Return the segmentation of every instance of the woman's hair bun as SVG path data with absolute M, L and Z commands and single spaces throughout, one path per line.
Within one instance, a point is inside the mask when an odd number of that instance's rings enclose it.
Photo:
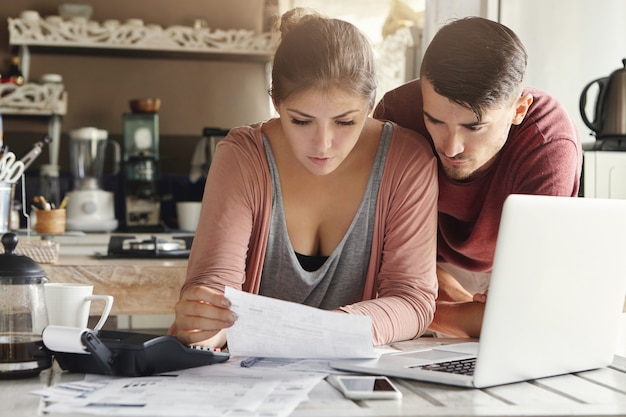
M 320 14 L 312 9 L 300 7 L 295 8 L 291 9 L 283 14 L 278 22 L 281 35 L 282 38 L 290 31 L 297 26 L 307 21 L 322 17 Z

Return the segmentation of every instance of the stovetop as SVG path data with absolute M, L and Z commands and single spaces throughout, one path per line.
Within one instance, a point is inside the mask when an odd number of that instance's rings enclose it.
M 154 236 L 148 239 L 138 239 L 134 236 L 122 235 L 111 235 L 106 255 L 98 252 L 94 255 L 98 258 L 103 259 L 134 258 L 158 259 L 167 258 L 188 258 L 193 240 L 193 235 L 177 236 L 173 236 L 170 238 L 161 238 Z

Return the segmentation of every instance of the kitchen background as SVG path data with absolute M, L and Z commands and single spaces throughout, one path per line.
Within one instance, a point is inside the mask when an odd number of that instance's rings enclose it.
M 123 114 L 129 112 L 129 99 L 140 97 L 159 97 L 162 103 L 159 115 L 161 193 L 165 198 L 161 206 L 161 217 L 170 226 L 175 226 L 175 201 L 200 199 L 203 189 L 203 177 L 196 181 L 190 180 L 191 161 L 205 127 L 229 128 L 262 120 L 272 115 L 268 96 L 267 61 L 249 56 L 219 56 L 214 54 L 100 50 L 92 48 L 61 48 L 57 47 L 30 47 L 29 82 L 36 82 L 45 74 L 61 74 L 67 96 L 67 112 L 62 117 L 58 160 L 61 169 L 62 193 L 71 188 L 69 132 L 82 127 L 90 126 L 106 130 L 110 138 L 123 145 Z M 92 21 L 103 22 L 113 19 L 123 23 L 131 19 L 141 19 L 145 25 L 155 24 L 165 28 L 177 25 L 191 27 L 198 23 L 214 30 L 245 29 L 261 35 L 274 16 L 294 6 L 313 7 L 328 15 L 346 19 L 356 24 L 373 40 L 380 63 L 380 94 L 415 76 L 417 60 L 419 56 L 422 13 L 424 0 L 354 0 L 338 2 L 333 0 L 291 0 L 287 1 L 239 0 L 226 2 L 215 0 L 183 0 L 176 3 L 170 0 L 84 1 L 93 5 Z M 34 11 L 44 18 L 57 14 L 61 0 L 21 0 L 3 6 L 0 12 L 0 75 L 8 68 L 9 58 L 19 52 L 10 47 L 7 19 L 20 17 L 26 9 Z M 24 153 L 49 130 L 49 117 L 4 114 L 5 143 L 19 155 Z M 107 241 L 94 233 L 77 238 L 71 235 L 54 237 L 61 243 L 61 255 L 82 256 L 106 252 Z M 121 328 L 168 328 L 173 315 L 143 311 L 117 315 L 115 324 Z M 105 175 L 104 188 L 116 194 L 116 217 L 122 220 L 124 189 L 121 176 Z M 50 162 L 47 149 L 30 168 L 25 182 L 31 195 L 39 191 L 41 166 Z M 141 282 L 156 280 L 164 274 L 184 275 L 175 266 L 148 272 Z M 99 269 L 99 292 L 111 291 L 110 282 L 115 281 Z M 67 281 L 75 265 L 52 268 Z M 132 266 L 126 284 L 138 273 Z M 178 292 L 174 289 L 158 291 L 160 295 Z M 126 297 L 121 296 L 115 303 L 122 306 Z M 81 280 L 87 266 L 79 266 Z M 173 278 L 166 278 L 169 283 L 178 282 Z M 105 165 L 105 173 L 113 168 Z M 118 268 L 129 269 L 125 264 Z
M 91 20 L 98 22 L 114 19 L 124 22 L 131 18 L 166 27 L 175 25 L 192 26 L 199 21 L 212 29 L 247 29 L 259 34 L 266 30 L 273 17 L 294 6 L 313 7 L 327 14 L 351 21 L 365 31 L 377 48 L 384 44 L 389 31 L 410 20 L 418 21 L 407 44 L 406 68 L 400 71 L 396 67 L 386 68 L 393 61 L 380 52 L 380 73 L 393 72 L 392 77 L 382 77 L 379 96 L 399 83 L 415 76 L 421 52 L 439 27 L 449 19 L 470 15 L 480 15 L 503 22 L 518 33 L 529 52 L 527 83 L 552 92 L 564 103 L 579 128 L 584 142 L 592 144 L 595 139 L 582 121 L 578 108 L 581 91 L 592 80 L 607 76 L 619 67 L 626 54 L 626 3 L 621 0 L 555 0 L 548 2 L 540 0 L 351 0 L 339 2 L 328 0 L 185 0 L 181 3 L 167 0 L 110 0 L 85 2 L 94 5 Z M 68 131 L 89 125 L 108 131 L 109 137 L 119 143 L 123 141 L 122 114 L 129 112 L 129 99 L 140 97 L 159 97 L 162 102 L 159 118 L 162 218 L 171 225 L 175 218 L 174 201 L 201 199 L 203 181 L 190 181 L 189 175 L 192 156 L 205 127 L 227 129 L 265 119 L 273 113 L 268 98 L 267 60 L 244 57 L 223 57 L 210 54 L 113 53 L 81 48 L 31 48 L 29 79 L 36 82 L 44 74 L 61 74 L 68 97 L 67 113 L 62 117 L 59 157 L 63 193 L 72 187 L 69 169 Z M 19 17 L 24 10 L 35 10 L 43 17 L 58 14 L 59 0 L 21 0 L 5 4 L 0 11 L 0 75 L 8 69 L 9 59 L 18 51 L 9 45 L 8 18 Z M 48 131 L 48 117 L 4 115 L 5 142 L 18 154 L 23 154 Z M 45 151 L 28 171 L 28 187 L 37 191 L 40 165 L 49 162 Z M 120 177 L 106 176 L 105 184 L 119 199 L 123 194 Z M 116 202 L 116 211 L 123 211 L 123 203 Z
M 106 130 L 110 138 L 123 145 L 122 113 L 130 113 L 129 99 L 143 97 L 160 97 L 162 105 L 159 112 L 161 209 L 164 222 L 175 226 L 175 201 L 201 199 L 203 182 L 189 180 L 191 158 L 205 127 L 228 129 L 268 118 L 272 113 L 268 95 L 267 59 L 233 56 L 224 57 L 211 54 L 184 54 L 107 51 L 85 48 L 54 48 L 30 47 L 29 82 L 36 82 L 45 74 L 61 74 L 67 97 L 67 113 L 61 117 L 61 138 L 58 157 L 62 194 L 72 188 L 69 160 L 68 133 L 74 129 L 90 126 Z M 103 22 L 112 19 L 125 23 L 129 19 L 141 19 L 145 25 L 154 24 L 167 28 L 176 25 L 193 26 L 199 22 L 212 30 L 246 29 L 259 34 L 265 31 L 273 16 L 295 6 L 313 7 L 327 14 L 352 21 L 368 33 L 374 43 L 381 44 L 384 23 L 392 9 L 408 5 L 414 7 L 410 11 L 423 9 L 423 0 L 391 1 L 376 1 L 372 0 L 337 2 L 325 0 L 310 1 L 302 0 L 234 0 L 227 2 L 216 0 L 185 0 L 181 2 L 166 0 L 108 0 L 104 1 L 85 1 L 93 6 L 92 21 Z M 3 5 L 0 15 L 0 73 L 8 71 L 10 57 L 18 53 L 16 46 L 10 46 L 7 19 L 19 17 L 24 10 L 34 10 L 43 18 L 58 14 L 59 0 L 21 0 Z M 18 155 L 25 153 L 48 131 L 48 117 L 4 114 L 4 142 Z M 120 218 L 124 209 L 122 176 L 106 175 L 113 170 L 109 161 L 105 167 L 104 188 L 116 193 L 116 216 Z M 39 166 L 50 162 L 46 152 L 28 169 L 26 182 L 33 195 L 39 190 Z M 381 82 L 381 93 L 412 77 L 415 71 L 412 66 L 406 74 L 393 74 L 394 82 Z M 406 41 L 412 54 L 409 60 L 414 60 L 419 43 L 419 32 L 414 32 L 417 41 L 414 49 L 411 39 Z
M 450 19 L 470 15 L 480 15 L 506 24 L 518 33 L 530 53 L 526 83 L 549 91 L 562 101 L 575 121 L 586 144 L 593 144 L 595 139 L 582 121 L 578 110 L 579 97 L 586 84 L 618 69 L 626 55 L 626 2 L 618 0 L 335 0 L 215 0 L 88 0 L 94 7 L 91 19 L 95 21 L 141 19 L 147 24 L 192 26 L 199 21 L 212 29 L 245 29 L 262 34 L 273 15 L 295 6 L 307 6 L 356 24 L 371 38 L 377 50 L 382 77 L 379 95 L 416 75 L 421 52 L 439 27 Z M 268 97 L 267 65 L 263 60 L 240 57 L 226 58 L 210 54 L 114 53 L 86 49 L 32 48 L 30 64 L 30 81 L 36 81 L 44 74 L 61 74 L 68 97 L 67 113 L 62 117 L 59 160 L 63 190 L 71 188 L 69 166 L 68 131 L 89 125 L 108 131 L 109 137 L 121 144 L 123 140 L 122 114 L 129 112 L 129 99 L 140 97 L 159 97 L 162 101 L 159 117 L 161 190 L 163 196 L 162 219 L 175 226 L 174 202 L 180 200 L 199 200 L 202 194 L 202 179 L 194 182 L 189 179 L 191 159 L 205 127 L 229 128 L 262 120 L 272 115 Z M 9 58 L 17 51 L 10 47 L 7 19 L 19 17 L 24 10 L 35 10 L 43 17 L 58 14 L 59 0 L 20 0 L 3 2 L 0 12 L 0 74 L 7 70 Z M 3 115 L 5 143 L 18 154 L 23 154 L 48 131 L 48 117 Z M 39 167 L 49 161 L 45 151 L 28 170 L 26 182 L 31 189 L 39 189 Z M 612 152 L 620 157 L 621 170 L 608 165 L 605 170 L 619 173 L 621 179 L 611 178 L 611 184 L 620 184 L 622 196 L 626 197 L 626 153 Z M 384 36 L 397 27 L 418 22 L 411 30 L 411 39 Z M 105 186 L 123 198 L 119 177 L 107 176 Z M 392 53 L 400 50 L 406 55 L 400 59 Z M 168 315 L 161 325 L 166 326 L 172 320 Z

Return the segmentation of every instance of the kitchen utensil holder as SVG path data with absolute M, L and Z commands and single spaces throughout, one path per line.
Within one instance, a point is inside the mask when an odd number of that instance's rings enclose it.
M 34 227 L 35 232 L 39 234 L 61 234 L 65 233 L 66 221 L 66 209 L 54 209 L 52 210 L 36 210 L 36 221 Z

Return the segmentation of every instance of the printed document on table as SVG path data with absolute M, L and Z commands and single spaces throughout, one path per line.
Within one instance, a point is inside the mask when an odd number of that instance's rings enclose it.
M 43 411 L 52 415 L 59 413 L 71 414 L 134 417 L 169 417 L 173 416 L 204 417 L 242 416 L 251 417 L 288 417 L 302 401 L 306 401 L 311 390 L 324 378 L 325 374 L 305 372 L 262 371 L 223 364 L 216 364 L 159 375 L 129 378 L 104 377 L 91 381 L 92 375 L 86 376 L 84 381 L 61 384 L 33 392 L 44 397 L 47 404 Z
M 230 288 L 225 288 L 225 296 L 233 303 L 231 308 L 239 317 L 232 327 L 227 329 L 228 347 L 231 355 L 243 356 L 298 358 L 372 358 L 377 356 L 372 344 L 372 325 L 370 317 L 323 310 L 295 303 L 247 293 Z

